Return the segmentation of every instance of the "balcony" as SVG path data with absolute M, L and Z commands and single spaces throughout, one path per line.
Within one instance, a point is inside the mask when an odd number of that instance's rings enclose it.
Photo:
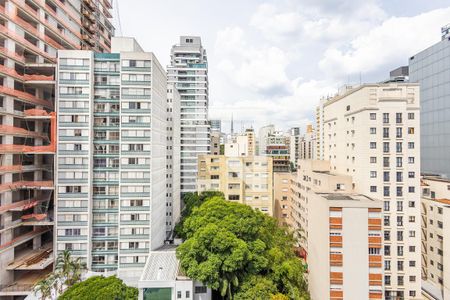
M 16 181 L 18 182 L 13 182 L 1 184 L 0 187 L 0 193 L 8 191 L 13 191 L 23 189 L 30 189 L 49 190 L 53 190 L 54 188 L 53 181 Z
M 0 245 L 0 254 L 4 252 L 20 245 L 38 236 L 50 231 L 50 228 L 46 227 L 42 227 L 37 229 L 36 229 L 21 235 L 15 238 L 10 241 Z
M 31 94 L 25 92 L 2 86 L 0 88 L 0 94 L 3 94 L 9 96 L 14 97 L 21 101 L 30 103 L 31 104 L 44 106 L 44 107 L 52 109 L 53 105 L 50 101 L 38 98 L 35 96 Z
M 39 248 L 34 250 L 26 249 L 16 253 L 14 260 L 7 265 L 6 269 L 9 270 L 44 270 L 53 263 L 54 259 L 52 244 L 50 243 Z

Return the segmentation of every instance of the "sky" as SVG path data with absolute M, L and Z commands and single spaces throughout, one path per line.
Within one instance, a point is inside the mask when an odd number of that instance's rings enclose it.
M 208 54 L 210 93 L 209 118 L 222 120 L 222 126 L 227 132 L 233 114 L 235 131 L 252 126 L 256 129 L 267 124 L 273 124 L 282 131 L 297 126 L 303 129 L 308 124 L 314 124 L 315 108 L 321 97 L 333 95 L 341 85 L 363 82 L 377 82 L 389 78 L 389 71 L 399 66 L 408 64 L 408 58 L 440 40 L 440 28 L 450 22 L 450 4 L 448 0 L 246 0 L 114 0 L 114 23 L 116 27 L 116 36 L 134 36 L 144 50 L 154 52 L 164 67 L 169 63 L 171 46 L 179 42 L 179 35 L 199 35 Z

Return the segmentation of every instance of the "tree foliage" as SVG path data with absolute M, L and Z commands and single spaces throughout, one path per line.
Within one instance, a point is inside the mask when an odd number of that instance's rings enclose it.
M 57 255 L 55 270 L 47 276 L 35 284 L 34 289 L 35 294 L 40 293 L 40 299 L 44 300 L 48 298 L 53 298 L 62 293 L 62 289 L 69 287 L 78 282 L 81 281 L 81 275 L 85 267 L 80 258 L 72 258 L 70 250 L 64 250 Z
M 294 237 L 283 228 L 278 227 L 276 220 L 246 205 L 225 201 L 222 195 L 214 195 L 201 202 L 200 206 L 193 206 L 190 214 L 185 216 L 181 229 L 185 242 L 177 248 L 177 254 L 183 269 L 189 277 L 199 280 L 229 299 L 269 299 L 273 295 L 280 293 L 292 299 L 309 299 L 303 274 L 305 269 L 302 263 L 295 255 L 293 250 L 295 242 Z
M 176 223 L 175 230 L 178 236 L 184 239 L 186 238 L 183 232 L 184 221 L 192 212 L 194 208 L 198 207 L 207 199 L 211 198 L 215 196 L 223 197 L 223 193 L 218 191 L 205 191 L 198 194 L 197 192 L 193 193 L 186 193 L 183 197 L 184 206 L 181 215 L 181 219 L 177 225 Z
M 99 276 L 89 277 L 87 280 L 75 284 L 64 292 L 58 299 L 61 300 L 88 300 L 92 299 L 101 300 L 133 300 L 138 299 L 138 288 L 129 287 L 123 283 L 123 281 L 114 276 L 107 277 Z

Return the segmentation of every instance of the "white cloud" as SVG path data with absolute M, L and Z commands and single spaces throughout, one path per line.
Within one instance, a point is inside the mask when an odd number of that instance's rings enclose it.
M 360 72 L 367 73 L 382 69 L 397 63 L 402 63 L 406 64 L 408 57 L 422 50 L 436 42 L 439 38 L 439 28 L 444 24 L 448 23 L 450 16 L 450 8 L 438 9 L 412 17 L 391 17 L 378 26 L 365 33 L 360 35 L 351 41 L 349 49 L 343 50 L 341 48 L 331 47 L 325 51 L 324 56 L 319 65 L 322 70 L 336 78 L 358 73 Z
M 289 83 L 289 80 L 286 74 L 286 68 L 290 62 L 288 56 L 282 49 L 272 46 L 256 46 L 246 41 L 244 33 L 242 29 L 238 27 L 228 27 L 218 33 L 215 48 L 215 53 L 220 59 L 217 65 L 220 71 L 224 72 L 234 83 L 242 87 L 248 88 L 257 93 L 272 95 L 281 93 L 285 93 Z

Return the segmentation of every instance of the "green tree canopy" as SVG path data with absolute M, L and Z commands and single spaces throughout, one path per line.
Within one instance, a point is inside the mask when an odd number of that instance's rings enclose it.
M 136 288 L 129 287 L 123 283 L 123 281 L 114 276 L 107 277 L 99 276 L 93 276 L 84 281 L 75 284 L 64 292 L 58 299 L 61 300 L 89 300 L 93 299 L 100 300 L 133 300 L 138 299 L 138 289 Z
M 193 207 L 191 214 L 186 217 L 181 228 L 186 241 L 178 247 L 177 254 L 182 267 L 188 276 L 204 283 L 213 289 L 220 291 L 221 295 L 231 299 L 235 295 L 235 299 L 248 299 L 264 290 L 261 285 L 255 285 L 255 278 L 264 278 L 268 288 L 266 296 L 279 293 L 286 295 L 291 299 L 309 299 L 307 288 L 303 275 L 304 267 L 302 263 L 293 252 L 295 241 L 292 235 L 283 228 L 278 227 L 276 220 L 246 205 L 225 201 L 222 196 L 213 196 L 205 201 L 199 206 Z

